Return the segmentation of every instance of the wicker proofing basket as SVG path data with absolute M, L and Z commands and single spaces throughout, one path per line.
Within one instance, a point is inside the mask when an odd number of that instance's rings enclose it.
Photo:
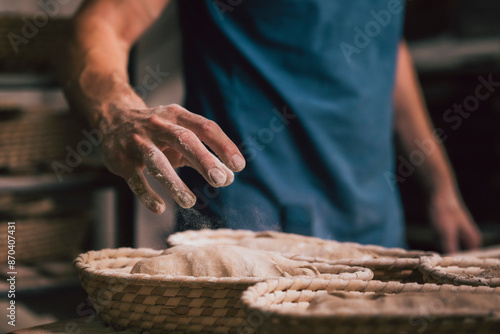
M 74 264 L 77 270 L 84 289 L 93 303 L 98 315 L 105 323 L 118 329 L 126 328 L 141 332 L 154 333 L 184 333 L 188 332 L 235 333 L 240 325 L 246 321 L 245 314 L 240 302 L 241 294 L 250 286 L 265 279 L 263 278 L 237 278 L 191 277 L 185 276 L 171 277 L 162 275 L 130 274 L 131 268 L 141 259 L 159 256 L 164 251 L 142 248 L 138 249 L 126 248 L 107 249 L 85 253 L 76 258 Z M 319 272 L 339 275 L 327 276 L 347 279 L 370 279 L 374 276 L 368 269 L 343 266 L 334 267 L 319 263 Z
M 83 126 L 69 112 L 59 112 L 48 109 L 39 108 L 22 111 L 18 111 L 17 117 L 0 121 L 0 169 L 7 171 L 9 175 L 22 174 L 37 174 L 41 172 L 55 173 L 51 164 L 56 161 L 67 167 L 67 163 L 65 160 L 69 153 L 67 147 L 77 151 L 79 148 L 77 143 L 82 143 L 85 138 L 82 133 Z M 90 153 L 85 151 L 85 157 Z M 92 152 L 96 151 L 92 145 Z M 89 150 L 87 145 L 84 149 Z
M 418 281 L 423 282 L 421 275 L 418 269 L 420 257 L 432 254 L 432 253 L 415 250 L 410 251 L 399 248 L 390 248 L 374 245 L 364 245 L 353 243 L 345 242 L 340 244 L 357 247 L 356 248 L 375 254 L 377 257 L 364 259 L 341 259 L 331 260 L 317 257 L 315 258 L 294 254 L 282 254 L 286 257 L 296 260 L 310 262 L 322 262 L 333 265 L 343 265 L 364 267 L 371 269 L 374 273 L 374 279 L 385 281 L 397 280 L 405 282 Z M 236 244 L 241 239 L 256 237 L 257 233 L 249 230 L 242 230 L 220 229 L 215 230 L 209 229 L 203 229 L 180 232 L 170 235 L 167 240 L 167 246 L 185 245 L 222 244 Z
M 16 219 L 14 236 L 16 241 L 15 246 L 15 257 L 17 261 L 32 262 L 49 259 L 72 259 L 80 252 L 90 221 L 90 215 L 86 212 L 79 211 L 58 216 L 48 216 L 28 218 Z M 7 230 L 7 221 L 0 222 L 0 260 L 5 263 L 8 253 Z
M 500 260 L 496 259 L 481 259 L 473 257 L 442 257 L 435 255 L 422 257 L 420 261 L 419 269 L 422 273 L 425 281 L 434 283 L 443 284 L 500 287 Z
M 415 310 L 415 314 L 403 316 L 360 316 L 356 314 L 336 316 L 334 310 L 329 314 L 314 314 L 306 310 L 311 300 L 319 295 L 335 291 L 350 291 L 388 293 L 394 293 L 411 292 L 415 293 L 426 292 L 440 294 L 447 297 L 451 300 L 456 293 L 464 292 L 482 294 L 500 294 L 500 288 L 442 285 L 372 281 L 308 279 L 302 278 L 281 278 L 277 280 L 261 282 L 245 291 L 242 297 L 242 301 L 249 317 L 251 325 L 241 328 L 241 333 L 250 333 L 269 334 L 273 333 L 316 334 L 345 334 L 428 333 L 452 334 L 461 333 L 497 333 L 500 325 L 500 313 L 491 314 L 481 310 L 471 310 L 465 314 L 445 314 L 439 315 L 428 313 L 434 309 L 438 310 L 444 305 L 423 305 L 423 309 Z

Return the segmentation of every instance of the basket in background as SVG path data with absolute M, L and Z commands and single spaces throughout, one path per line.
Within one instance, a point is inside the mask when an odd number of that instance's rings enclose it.
M 0 200 L 0 261 L 6 264 L 8 253 L 8 221 L 15 222 L 15 228 L 12 235 L 15 239 L 15 256 L 16 261 L 27 263 L 34 263 L 45 260 L 72 259 L 81 252 L 91 221 L 91 213 L 83 209 L 72 209 L 68 210 L 59 207 L 51 197 L 44 197 L 37 199 L 32 199 L 7 195 L 1 195 Z
M 38 174 L 46 172 L 54 173 L 52 163 L 57 161 L 68 167 L 66 159 L 69 153 L 68 146 L 78 154 L 78 144 L 81 140 L 86 139 L 82 133 L 83 127 L 72 114 L 43 108 L 32 108 L 28 110 L 16 110 L 8 112 L 9 118 L 1 117 L 7 111 L 0 109 L 0 172 L 7 175 L 21 175 Z M 88 155 L 96 152 L 84 153 Z

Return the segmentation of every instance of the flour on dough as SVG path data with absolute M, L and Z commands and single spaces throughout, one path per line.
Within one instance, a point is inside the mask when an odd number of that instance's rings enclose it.
M 157 257 L 144 259 L 137 262 L 131 271 L 132 274 L 139 273 L 153 275 L 209 277 L 261 277 L 265 278 L 295 276 L 316 276 L 320 273 L 315 267 L 305 262 L 293 261 L 272 252 L 252 249 L 231 245 L 210 245 L 198 246 L 183 245 L 170 248 L 164 251 L 163 255 Z
M 360 249 L 358 245 L 351 243 L 344 243 L 312 237 L 288 233 L 284 233 L 269 231 L 257 233 L 255 237 L 249 237 L 241 239 L 236 243 L 240 246 L 255 249 L 259 249 L 278 252 L 284 254 L 294 254 L 309 257 L 317 257 L 331 260 L 346 259 L 366 259 L 378 257 L 375 253 Z

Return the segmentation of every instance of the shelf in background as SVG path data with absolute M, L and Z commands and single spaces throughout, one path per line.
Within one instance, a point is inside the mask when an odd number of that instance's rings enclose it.
M 420 73 L 439 72 L 469 71 L 474 72 L 481 70 L 491 71 L 500 70 L 500 37 L 489 37 L 461 39 L 448 35 L 444 35 L 419 41 L 409 42 L 409 47 L 416 67 Z
M 48 174 L 21 176 L 0 176 L 0 193 L 7 192 L 14 194 L 52 191 L 63 190 L 86 187 L 94 187 L 100 185 L 111 185 L 106 176 L 108 174 L 104 170 L 100 171 L 93 170 L 86 172 L 82 172 L 71 174 L 64 174 L 61 182 L 55 174 Z
M 29 89 L 29 88 L 36 89 L 57 88 L 59 87 L 56 79 L 54 76 L 47 74 L 42 74 L 16 73 L 0 73 L 0 90 L 6 90 Z
M 64 261 L 47 261 L 31 265 L 18 263 L 15 269 L 15 279 L 16 295 L 22 296 L 46 293 L 56 289 L 75 287 L 79 287 L 81 283 L 76 273 L 73 268 L 72 260 Z M 9 282 L 6 280 L 10 277 L 7 273 L 13 271 L 4 266 L 0 266 L 0 296 L 6 297 L 9 290 Z

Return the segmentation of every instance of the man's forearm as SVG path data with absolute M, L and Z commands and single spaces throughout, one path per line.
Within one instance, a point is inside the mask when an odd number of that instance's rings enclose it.
M 432 127 L 407 46 L 403 41 L 400 46 L 398 57 L 395 94 L 395 124 L 397 138 L 404 154 L 411 156 L 418 151 L 420 156 L 424 155 L 416 167 L 416 173 L 427 194 L 427 211 L 429 219 L 439 235 L 441 242 L 442 251 L 449 253 L 456 252 L 462 246 L 469 248 L 478 248 L 481 243 L 481 234 L 461 198 L 452 169 L 442 145 L 433 134 Z
M 106 36 L 96 31 L 83 37 L 73 36 L 74 39 L 84 39 L 83 43 L 71 41 L 67 51 L 68 62 L 59 77 L 67 98 L 72 109 L 79 111 L 86 117 L 92 127 L 97 127 L 102 118 L 106 114 L 112 100 L 133 94 L 128 84 L 127 68 L 127 56 L 128 50 L 122 46 L 118 48 L 116 38 Z M 100 43 L 94 41 L 101 38 L 110 41 L 109 43 Z M 94 39 L 91 45 L 84 43 L 86 39 Z
M 455 178 L 443 147 L 437 138 L 433 134 L 431 121 L 428 115 L 422 94 L 408 49 L 406 43 L 402 42 L 399 49 L 398 60 L 396 72 L 396 80 L 394 100 L 395 100 L 395 121 L 396 137 L 404 155 L 409 155 L 415 151 L 419 151 L 426 155 L 416 170 L 417 176 L 429 195 L 434 195 L 441 192 L 455 191 Z M 425 146 L 425 150 L 422 150 L 422 146 Z
M 131 107 L 145 107 L 144 103 L 134 92 L 129 83 L 127 69 L 129 48 L 156 17 L 147 5 L 137 6 L 138 2 L 130 7 L 139 13 L 134 13 L 134 20 L 130 22 L 130 27 L 124 28 L 124 23 L 131 18 L 126 15 L 132 12 L 127 6 L 127 1 L 120 3 L 113 0 L 101 0 L 99 1 L 88 1 L 74 18 L 71 35 L 58 63 L 58 72 L 60 81 L 71 107 L 81 112 L 88 120 L 91 126 L 97 127 L 102 118 L 108 117 L 109 108 L 115 103 L 126 104 Z M 162 6 L 158 2 L 156 10 L 158 15 Z

